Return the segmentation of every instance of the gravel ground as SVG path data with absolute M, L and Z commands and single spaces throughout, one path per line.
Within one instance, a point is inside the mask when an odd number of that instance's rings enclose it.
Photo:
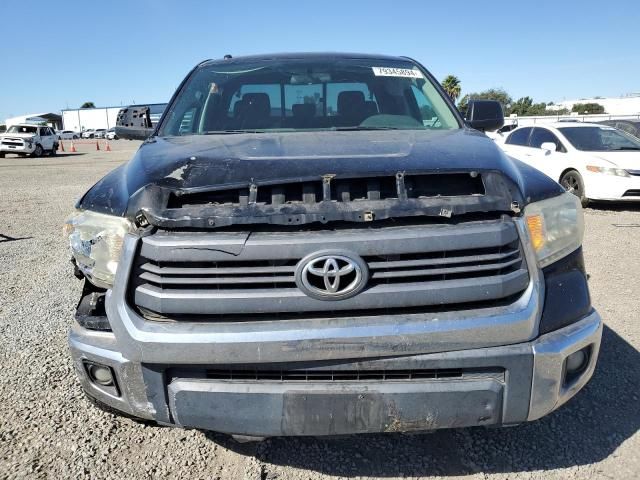
M 640 308 L 640 208 L 602 207 L 587 209 L 585 251 L 593 298 L 607 324 L 598 368 L 592 382 L 573 401 L 541 421 L 508 429 L 483 429 L 452 430 L 417 436 L 381 435 L 328 439 L 270 439 L 258 445 L 241 445 L 220 434 L 143 425 L 99 411 L 83 398 L 68 355 L 66 337 L 81 285 L 72 275 L 61 227 L 76 198 L 101 176 L 132 155 L 138 142 L 112 141 L 113 152 L 96 152 L 91 145 L 79 145 L 79 153 L 56 158 L 26 159 L 11 157 L 0 159 L 0 362 L 0 478 L 42 477 L 65 478 L 144 478 L 148 477 L 258 479 L 381 478 L 618 478 L 640 478 L 640 401 L 640 326 L 637 315 Z

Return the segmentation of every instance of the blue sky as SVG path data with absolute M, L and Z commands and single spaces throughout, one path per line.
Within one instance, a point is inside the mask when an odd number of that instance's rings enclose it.
M 463 93 L 493 87 L 503 87 L 515 98 L 529 94 L 536 101 L 555 101 L 592 96 L 611 96 L 640 91 L 640 37 L 637 33 L 640 16 L 637 1 L 477 1 L 440 2 L 406 0 L 402 2 L 330 0 L 314 2 L 263 0 L 221 1 L 58 1 L 2 1 L 0 21 L 3 43 L 0 52 L 0 122 L 9 116 L 78 107 L 85 101 L 92 101 L 98 106 L 167 101 L 188 70 L 203 59 L 223 56 L 286 51 L 345 51 L 407 55 L 418 59 L 439 79 L 451 73 L 460 77 Z

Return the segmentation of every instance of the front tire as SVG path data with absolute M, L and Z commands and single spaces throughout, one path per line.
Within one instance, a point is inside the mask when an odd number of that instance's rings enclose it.
M 587 206 L 589 202 L 588 198 L 586 197 L 584 183 L 582 178 L 580 174 L 575 170 L 570 170 L 565 173 L 560 180 L 560 184 L 569 192 L 572 193 L 578 197 L 583 207 Z
M 55 143 L 51 151 L 50 152 L 50 156 L 54 157 L 57 153 L 57 149 L 58 151 L 59 145 Z
M 41 145 L 37 144 L 35 149 L 32 155 L 35 157 L 40 157 L 43 155 L 44 151 Z

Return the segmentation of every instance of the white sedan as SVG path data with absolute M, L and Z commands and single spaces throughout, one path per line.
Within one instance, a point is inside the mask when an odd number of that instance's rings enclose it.
M 65 131 L 56 131 L 56 134 L 59 140 L 67 140 L 78 139 L 78 133 L 73 131 L 67 130 L 63 130 Z
M 575 122 L 559 122 L 535 126 L 526 126 L 515 129 L 508 135 L 503 143 L 498 143 L 507 154 L 541 171 L 558 182 L 579 197 L 584 206 L 591 200 L 640 201 L 640 141 L 633 136 L 609 126 Z

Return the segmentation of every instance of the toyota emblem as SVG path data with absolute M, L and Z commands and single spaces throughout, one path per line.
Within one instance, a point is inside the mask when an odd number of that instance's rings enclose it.
M 359 256 L 349 253 L 326 251 L 316 253 L 306 257 L 299 263 L 296 273 L 296 281 L 299 288 L 307 295 L 314 298 L 324 300 L 341 300 L 355 295 L 363 289 L 368 279 L 368 269 L 366 264 Z

